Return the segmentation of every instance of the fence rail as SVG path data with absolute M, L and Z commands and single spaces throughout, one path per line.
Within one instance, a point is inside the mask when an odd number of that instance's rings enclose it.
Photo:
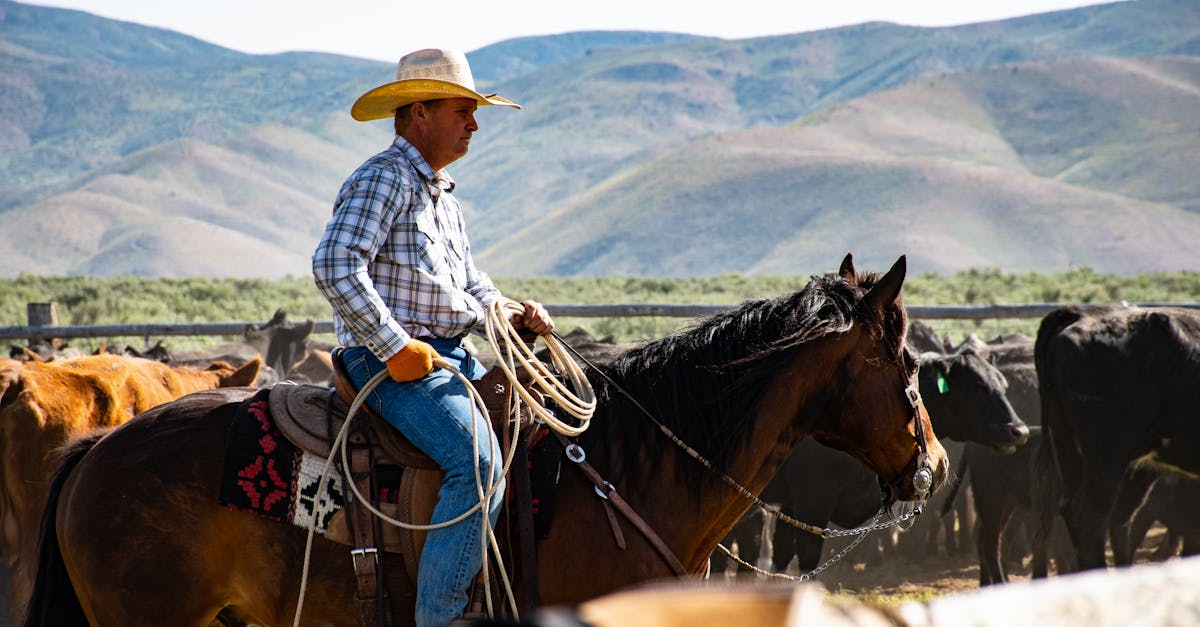
M 248 328 L 262 325 L 261 321 L 248 322 L 186 323 L 144 323 L 89 325 L 37 325 L 0 327 L 0 339 L 146 337 L 175 336 L 240 336 Z M 696 317 L 710 315 L 728 309 L 730 305 L 642 304 L 576 305 L 562 305 L 546 304 L 547 309 L 557 318 L 581 317 Z M 910 305 L 906 307 L 910 318 L 970 320 L 1016 318 L 1040 318 L 1056 308 L 1067 305 L 1060 303 L 1036 303 L 1032 304 L 972 306 L 962 305 Z M 1141 303 L 1135 305 L 1150 307 L 1167 306 L 1200 309 L 1200 303 Z M 334 327 L 331 320 L 315 321 L 313 333 L 331 333 Z

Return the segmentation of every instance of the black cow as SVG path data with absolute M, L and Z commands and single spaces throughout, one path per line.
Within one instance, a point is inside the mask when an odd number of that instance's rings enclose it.
M 1027 532 L 1034 530 L 1031 494 L 1037 447 L 1044 441 L 1039 432 L 1016 454 L 1009 456 L 973 443 L 967 443 L 962 458 L 960 475 L 971 488 L 970 493 L 978 523 L 975 541 L 979 558 L 981 586 L 1007 581 L 1006 562 L 1019 562 L 1029 551 Z M 1003 373 L 1008 383 L 1008 399 L 1020 417 L 1034 430 L 1041 424 L 1041 403 L 1037 388 L 1037 375 L 1034 363 L 1034 339 L 1023 334 L 1014 333 L 996 337 L 986 343 L 970 337 L 964 344 L 980 352 Z M 1134 546 L 1128 546 L 1133 514 L 1141 504 L 1151 483 L 1162 473 L 1150 466 L 1126 473 L 1110 521 L 1109 532 L 1114 552 L 1114 561 L 1121 566 L 1131 563 Z M 1051 547 L 1058 574 L 1076 570 L 1073 552 L 1060 517 L 1056 516 L 1051 541 Z
M 970 349 L 949 355 L 922 353 L 918 378 L 921 395 L 938 437 L 965 442 L 975 442 L 1010 451 L 1024 443 L 1028 434 L 1028 427 L 1017 415 L 1006 396 L 1007 384 L 1003 374 L 975 351 Z
M 973 344 L 965 344 L 949 355 L 922 353 L 918 376 L 921 393 L 939 439 L 962 457 L 965 443 L 977 443 L 1005 452 L 1011 452 L 1026 441 L 1028 429 L 1007 400 L 1007 381 L 1000 371 L 988 362 Z M 966 550 L 971 526 L 966 519 L 960 520 L 960 530 L 956 533 L 954 516 L 936 514 L 951 509 L 953 492 L 945 491 L 930 498 L 929 516 L 923 516 L 909 532 L 899 538 L 898 549 L 909 560 L 937 554 L 939 533 L 944 534 L 947 553 Z
M 934 329 L 919 321 L 914 320 L 910 323 L 906 339 L 907 343 L 919 353 L 930 352 L 951 352 L 945 350 L 945 343 L 943 339 L 938 336 Z
M 1200 555 L 1200 478 L 1179 473 L 1167 473 L 1157 480 L 1147 495 L 1145 501 L 1137 511 L 1130 527 L 1130 545 L 1134 550 L 1142 544 L 1151 526 L 1156 522 L 1166 526 L 1167 534 L 1155 558 L 1163 559 L 1180 551 L 1183 557 Z
M 980 566 L 980 584 L 985 585 L 1006 581 L 1007 577 L 999 549 L 1003 545 L 1008 560 L 1018 561 L 1029 551 L 1024 533 L 1034 524 L 1024 524 L 1032 519 L 1031 482 L 1037 448 L 1040 444 L 1041 406 L 1034 363 L 1034 339 L 1024 334 L 1014 333 L 999 336 L 985 343 L 972 335 L 956 350 L 972 350 L 983 356 L 1003 374 L 1007 384 L 1006 395 L 1013 408 L 1031 430 L 1029 441 L 1012 454 L 973 442 L 965 443 L 959 466 L 959 483 L 954 484 L 941 508 L 944 517 L 952 505 L 964 505 L 968 499 L 957 500 L 960 486 L 969 486 L 970 503 L 978 521 L 974 539 Z M 1060 573 L 1074 568 L 1064 558 L 1062 548 L 1056 544 L 1055 559 Z M 1022 522 L 1007 531 L 1010 520 Z M 1054 539 L 1062 540 L 1061 531 Z
M 1024 422 L 1029 425 L 1041 425 L 1041 405 L 1034 359 L 1035 338 L 1019 333 L 1012 333 L 999 336 L 987 342 L 978 352 L 999 369 L 1008 383 L 1007 396 L 1014 409 Z
M 879 511 L 882 503 L 882 496 L 877 477 L 849 455 L 814 442 L 805 442 L 804 456 L 793 455 L 781 470 L 786 470 L 788 474 L 771 488 L 778 493 L 767 492 L 785 506 L 781 509 L 796 519 L 824 527 L 831 524 L 848 529 L 863 524 Z M 785 569 L 794 555 L 800 572 L 808 572 L 820 563 L 824 543 L 822 538 L 780 521 L 775 522 L 771 562 L 773 569 Z
M 1042 320 L 1034 349 L 1041 396 L 1045 443 L 1039 462 L 1047 470 L 1038 477 L 1047 480 L 1042 486 L 1040 526 L 1035 542 L 1035 576 L 1044 576 L 1045 541 L 1056 507 L 1062 512 L 1082 569 L 1105 567 L 1105 534 L 1121 483 L 1131 462 L 1150 455 L 1161 463 L 1194 472 L 1200 470 L 1200 375 L 1200 312 L 1179 308 L 1106 307 L 1096 308 L 1065 307 L 1053 311 Z
M 1109 533 L 1115 565 L 1129 565 L 1133 563 L 1134 553 L 1139 548 L 1151 526 L 1157 522 L 1167 527 L 1168 534 L 1161 552 L 1160 559 L 1177 552 L 1182 544 L 1182 554 L 1186 556 L 1200 553 L 1200 479 L 1148 461 L 1140 460 L 1130 465 L 1120 489 L 1110 521 Z
M 1029 441 L 1012 453 L 1005 453 L 974 443 L 967 443 L 964 454 L 969 471 L 965 479 L 971 487 L 972 500 L 977 517 L 976 544 L 979 562 L 980 586 L 1007 582 L 1005 563 L 1001 553 L 1002 537 L 1006 556 L 1017 560 L 1026 553 L 1025 546 L 1017 541 L 1026 539 L 1021 534 L 1034 529 L 1034 474 L 1036 467 L 1036 458 L 1042 442 L 1041 425 L 1029 425 Z M 1055 560 L 1059 574 L 1074 570 L 1073 560 L 1069 559 L 1063 546 L 1065 533 L 1057 527 L 1053 536 Z M 1020 521 L 1020 525 L 1010 525 L 1010 521 Z

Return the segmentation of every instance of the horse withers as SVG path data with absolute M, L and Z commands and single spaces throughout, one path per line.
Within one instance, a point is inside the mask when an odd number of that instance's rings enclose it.
M 690 329 L 635 347 L 587 374 L 599 400 L 590 428 L 572 442 L 644 523 L 636 528 L 626 519 L 614 519 L 626 540 L 620 547 L 591 479 L 563 460 L 553 520 L 537 543 L 538 596 L 544 605 L 573 605 L 639 582 L 674 577 L 679 563 L 687 576 L 702 576 L 710 552 L 752 503 L 745 493 L 759 493 L 798 441 L 810 436 L 848 453 L 876 473 L 896 499 L 918 498 L 913 479 L 931 473 L 934 488 L 944 480 L 948 463 L 915 390 L 916 355 L 905 346 L 906 314 L 900 296 L 907 266 L 902 256 L 884 276 L 857 273 L 848 254 L 837 273 L 813 278 L 803 290 L 777 298 L 750 301 L 702 321 Z M 290 624 L 295 620 L 305 555 L 305 530 L 222 507 L 216 502 L 227 430 L 249 392 L 200 392 L 146 412 L 101 438 L 82 441 L 66 456 L 54 482 L 45 520 L 38 583 L 26 625 L 90 625 L 165 624 L 187 627 Z M 301 624 L 354 625 L 356 583 L 346 547 L 318 537 L 311 548 Z M 416 586 L 403 561 L 385 559 L 384 573 L 397 623 L 411 625 Z

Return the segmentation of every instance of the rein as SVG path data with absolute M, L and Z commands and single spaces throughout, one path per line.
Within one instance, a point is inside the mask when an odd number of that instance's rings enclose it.
M 832 558 L 795 580 L 803 581 L 816 575 L 849 553 L 871 532 L 905 524 L 922 513 L 922 505 L 918 504 L 913 510 L 881 522 L 879 520 L 889 508 L 886 495 L 883 504 L 869 524 L 852 529 L 837 529 L 813 525 L 791 517 L 775 506 L 768 504 L 681 439 L 631 394 L 592 362 L 564 341 L 563 345 L 576 357 L 596 372 L 629 401 L 674 444 L 762 511 L 791 526 L 824 539 L 839 537 L 858 536 L 852 543 Z M 913 477 L 913 485 L 919 501 L 923 503 L 932 485 L 933 473 L 930 465 L 924 425 L 920 418 L 921 394 L 911 379 L 903 392 L 912 410 L 917 451 L 915 461 L 917 467 Z M 718 543 L 717 547 L 738 563 L 761 574 L 785 577 L 791 576 L 765 572 L 732 555 L 729 549 Z M 668 564 L 675 570 L 678 559 L 671 553 L 660 548 L 661 540 L 647 535 Z M 610 498 L 600 491 L 602 485 L 614 496 L 616 491 L 607 481 L 593 479 L 601 498 Z M 560 436 L 565 448 L 569 445 L 567 439 Z M 903 373 L 901 362 L 897 358 L 896 362 Z M 554 336 L 563 341 L 555 331 Z

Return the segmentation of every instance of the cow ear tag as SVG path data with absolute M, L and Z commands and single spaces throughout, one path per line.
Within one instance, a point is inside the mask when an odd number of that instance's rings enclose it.
M 948 382 L 943 374 L 939 372 L 937 375 L 937 387 L 940 394 L 947 394 L 949 387 Z

